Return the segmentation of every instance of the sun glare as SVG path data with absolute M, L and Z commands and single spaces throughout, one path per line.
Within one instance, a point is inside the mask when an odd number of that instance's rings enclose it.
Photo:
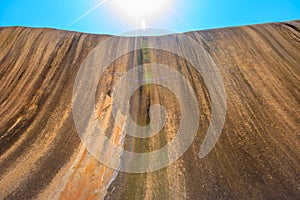
M 142 16 L 153 17 L 160 12 L 162 12 L 166 2 L 166 0 L 115 0 L 121 10 L 125 11 L 127 14 L 127 15 Z

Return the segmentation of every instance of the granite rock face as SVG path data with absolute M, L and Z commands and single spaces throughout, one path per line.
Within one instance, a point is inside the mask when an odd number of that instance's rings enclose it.
M 210 96 L 202 77 L 185 59 L 167 51 L 151 49 L 134 51 L 120 57 L 107 68 L 98 85 L 96 98 L 99 122 L 104 128 L 106 135 L 111 138 L 112 142 L 134 152 L 147 152 L 156 150 L 164 146 L 174 138 L 180 121 L 180 104 L 171 91 L 157 84 L 145 85 L 135 92 L 130 101 L 132 118 L 141 125 L 147 125 L 149 121 L 149 106 L 159 103 L 165 106 L 168 114 L 165 127 L 153 138 L 142 139 L 126 136 L 124 144 L 119 143 L 123 133 L 112 118 L 112 92 L 121 76 L 134 66 L 155 62 L 170 66 L 181 73 L 189 81 L 196 92 L 199 105 L 200 115 L 198 132 L 191 146 L 176 162 L 158 171 L 140 174 L 117 172 L 101 163 L 89 153 L 77 134 L 72 113 L 72 92 L 77 73 L 81 65 L 89 54 L 98 44 L 113 36 L 105 35 L 97 35 L 48 29 L 37 29 L 21 27 L 0 27 L 0 199 L 299 199 L 300 195 L 300 32 L 300 20 L 284 23 L 276 23 L 191 32 L 185 34 L 197 41 L 212 57 L 222 77 L 226 91 L 227 101 L 226 119 L 222 133 L 215 147 L 206 157 L 201 159 L 197 156 L 209 125 L 211 117 Z M 116 43 L 103 49 L 103 54 L 108 56 L 118 49 L 120 44 Z M 129 46 L 138 40 L 147 40 L 147 37 L 125 38 L 119 40 L 127 40 Z M 156 36 L 157 43 L 171 37 L 176 39 L 176 35 Z M 148 78 L 142 74 L 132 79 L 139 81 Z

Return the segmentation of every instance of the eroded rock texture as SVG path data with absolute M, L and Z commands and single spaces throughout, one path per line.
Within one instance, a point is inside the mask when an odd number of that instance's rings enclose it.
M 122 132 L 113 119 L 111 112 L 111 94 L 121 75 L 134 66 L 152 62 L 156 62 L 173 67 L 187 78 L 196 92 L 201 113 L 199 130 L 193 144 L 181 158 L 171 165 L 156 172 L 140 174 L 119 173 L 103 165 L 88 152 L 76 132 L 72 114 L 72 88 L 80 66 L 89 53 L 101 42 L 110 37 L 106 35 L 95 35 L 48 29 L 36 29 L 20 27 L 0 28 L 0 199 L 197 199 L 299 199 L 300 193 L 300 21 L 289 22 L 220 29 L 187 33 L 209 52 L 222 76 L 227 94 L 227 113 L 224 128 L 217 144 L 207 157 L 201 159 L 197 156 L 209 124 L 211 116 L 210 105 L 210 98 L 202 78 L 186 60 L 166 51 L 147 49 L 147 57 L 142 49 L 131 52 L 119 58 L 108 68 L 100 81 L 96 98 L 99 122 L 105 129 L 106 134 L 118 146 Z M 146 152 L 156 150 L 170 142 L 175 135 L 180 119 L 180 107 L 173 93 L 160 85 L 146 85 L 135 92 L 131 100 L 131 115 L 141 126 L 149 123 L 149 106 L 158 103 L 164 105 L 169 113 L 165 126 L 159 134 L 149 139 L 139 139 L 127 136 L 124 145 L 125 149 L 136 152 Z M 116 44 L 102 50 L 108 56 L 120 47 Z M 167 39 L 174 36 L 157 36 L 157 42 Z M 134 45 L 135 39 L 122 38 L 128 41 L 128 45 Z M 141 75 L 133 78 L 138 81 L 147 77 Z M 144 37 L 138 40 L 148 40 Z

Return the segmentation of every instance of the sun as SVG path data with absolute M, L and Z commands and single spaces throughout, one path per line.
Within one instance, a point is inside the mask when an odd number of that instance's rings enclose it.
M 166 0 L 114 0 L 121 10 L 123 10 L 128 15 L 134 16 L 137 17 L 154 17 L 161 12 L 163 12 L 166 2 Z

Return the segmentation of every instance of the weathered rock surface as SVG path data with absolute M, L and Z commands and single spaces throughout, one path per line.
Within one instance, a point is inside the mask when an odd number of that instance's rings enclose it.
M 201 117 L 198 133 L 192 145 L 180 159 L 171 165 L 156 172 L 140 174 L 118 173 L 102 164 L 88 152 L 77 134 L 72 115 L 72 92 L 75 79 L 80 66 L 89 53 L 100 43 L 111 36 L 105 35 L 95 35 L 48 29 L 36 29 L 20 27 L 0 28 L 0 199 L 192 199 L 299 199 L 300 193 L 300 20 L 291 22 L 267 24 L 192 32 L 186 34 L 193 38 L 209 52 L 222 76 L 227 96 L 227 114 L 223 131 L 217 144 L 207 157 L 201 159 L 197 156 L 209 124 L 211 116 L 209 94 L 201 77 L 184 59 L 166 51 L 150 50 L 146 60 L 142 50 L 137 50 L 121 57 L 107 69 L 98 86 L 99 121 L 105 128 L 106 132 L 117 145 L 122 133 L 112 119 L 110 95 L 120 76 L 134 66 L 152 62 L 156 62 L 171 66 L 187 78 L 197 93 Z M 131 103 L 133 118 L 143 125 L 149 123 L 148 110 L 149 106 L 156 103 L 164 105 L 170 114 L 164 129 L 156 136 L 150 139 L 138 139 L 126 136 L 125 149 L 137 152 L 142 152 L 156 150 L 165 145 L 175 136 L 180 118 L 178 102 L 172 92 L 158 85 L 144 86 L 133 95 Z M 102 51 L 107 55 L 119 48 L 117 44 Z M 157 40 L 166 38 L 175 36 L 159 36 Z M 133 39 L 124 38 L 132 45 Z M 137 80 L 146 78 L 140 75 Z

